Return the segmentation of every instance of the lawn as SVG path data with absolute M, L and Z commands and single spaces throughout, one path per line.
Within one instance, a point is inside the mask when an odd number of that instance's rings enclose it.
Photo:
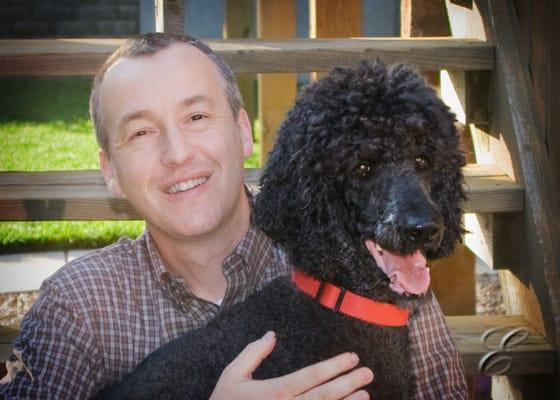
M 0 150 L 0 171 L 32 171 L 53 170 L 98 169 L 97 146 L 87 111 L 87 104 L 91 81 L 89 77 L 40 77 L 35 78 L 0 78 Z M 143 229 L 143 221 L 47 221 L 43 222 L 0 222 L 0 254 L 24 251 L 49 250 L 75 248 L 94 248 L 111 243 L 122 236 L 136 237 Z M 245 165 L 249 166 L 258 166 L 258 145 L 257 152 Z

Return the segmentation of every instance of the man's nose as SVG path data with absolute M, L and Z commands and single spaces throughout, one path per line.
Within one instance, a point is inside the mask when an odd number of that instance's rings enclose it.
M 196 150 L 187 133 L 176 127 L 173 127 L 166 129 L 162 139 L 162 163 L 165 165 L 179 165 L 187 162 L 194 157 Z

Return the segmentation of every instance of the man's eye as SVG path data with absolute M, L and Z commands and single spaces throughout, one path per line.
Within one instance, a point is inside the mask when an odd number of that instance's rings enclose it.
M 144 130 L 137 131 L 134 136 L 137 137 L 143 136 L 147 135 L 148 131 L 144 129 Z
M 191 115 L 191 120 L 193 121 L 197 121 L 203 119 L 204 116 L 201 114 L 196 114 L 192 116 Z

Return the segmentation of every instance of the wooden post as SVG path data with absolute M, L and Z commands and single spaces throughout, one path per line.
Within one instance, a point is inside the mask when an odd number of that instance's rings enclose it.
M 184 16 L 184 4 L 182 0 L 155 0 L 156 4 L 156 32 L 179 33 L 183 33 L 184 29 L 183 14 Z
M 337 38 L 362 37 L 362 0 L 309 0 L 309 11 L 310 25 L 309 32 L 310 38 Z M 313 72 L 311 76 L 312 81 L 326 74 Z
M 255 23 L 255 12 L 253 0 L 228 0 L 226 3 L 226 19 L 224 37 L 230 39 L 238 39 L 255 38 L 256 34 Z M 242 96 L 244 101 L 244 106 L 248 114 L 251 121 L 254 121 L 257 115 L 257 82 L 255 74 L 237 74 L 236 78 Z
M 527 1 L 513 4 L 506 0 L 476 1 L 473 7 L 464 8 L 447 0 L 447 8 L 453 25 L 461 26 L 469 36 L 483 38 L 488 34 L 489 38 L 496 46 L 496 68 L 493 74 L 488 106 L 492 112 L 485 119 L 489 122 L 475 128 L 473 138 L 477 160 L 497 165 L 513 179 L 523 185 L 525 190 L 525 208 L 523 213 L 503 216 L 493 215 L 493 263 L 500 268 L 500 278 L 507 314 L 522 314 L 539 333 L 544 335 L 557 349 L 560 342 L 560 278 L 558 272 L 560 257 L 556 243 L 560 232 L 558 215 L 559 193 L 555 189 L 554 178 L 547 164 L 549 158 L 547 146 L 541 135 L 535 86 L 538 82 L 531 78 L 527 56 L 522 54 L 521 48 L 528 38 L 527 32 L 520 32 L 519 22 L 538 24 L 534 16 L 523 12 L 523 6 L 531 3 Z M 492 384 L 492 397 L 498 399 L 545 399 L 560 398 L 560 375 L 557 368 L 555 375 L 543 376 L 512 376 L 494 377 Z M 463 37 L 466 33 L 453 30 L 454 37 Z M 547 37 L 541 37 L 536 43 L 542 43 Z
M 542 134 L 543 129 L 539 117 L 535 86 L 536 81 L 531 78 L 530 64 L 522 54 L 520 42 L 527 39 L 520 33 L 520 22 L 532 21 L 528 16 L 521 18 L 513 4 L 505 0 L 490 0 L 479 4 L 486 6 L 481 11 L 490 38 L 496 45 L 496 67 L 489 108 L 494 110 L 486 140 L 484 152 L 506 172 L 510 171 L 518 182 L 522 183 L 525 189 L 525 209 L 513 228 L 519 235 L 519 241 L 505 238 L 501 246 L 519 249 L 519 256 L 508 267 L 508 271 L 500 272 L 506 306 L 508 313 L 521 314 L 558 349 L 560 345 L 560 253 L 557 248 L 560 235 L 560 220 L 557 215 L 560 196 L 550 164 L 548 145 Z M 493 388 L 493 395 L 507 394 L 508 398 L 533 398 L 560 398 L 560 371 L 557 367 L 556 374 L 545 378 L 508 376 L 501 379 L 501 385 Z M 532 24 L 547 23 L 536 19 Z M 509 151 L 509 157 L 504 157 L 504 149 Z M 560 361 L 557 350 L 557 366 Z
M 401 0 L 401 37 L 409 38 L 414 37 L 445 36 L 451 36 L 451 31 L 445 5 L 445 0 Z M 440 84 L 439 75 L 439 71 L 431 71 L 422 73 L 433 88 L 439 89 Z
M 275 141 L 276 133 L 288 110 L 293 104 L 296 94 L 296 74 L 258 74 L 258 87 L 259 116 L 262 129 L 261 164 L 265 163 L 267 156 Z M 293 38 L 296 34 L 296 25 L 295 0 L 278 1 L 264 0 L 257 0 L 258 37 L 264 39 Z
M 431 263 L 431 287 L 435 294 L 440 304 L 445 315 L 474 315 L 476 312 L 476 303 L 474 283 L 474 274 L 475 256 L 465 245 L 459 245 L 451 257 L 435 261 Z
M 310 38 L 331 38 L 358 37 L 362 36 L 362 0 L 310 0 L 309 4 L 310 26 Z
M 451 30 L 448 19 L 445 4 L 445 0 L 401 0 L 401 37 L 408 37 L 450 36 Z

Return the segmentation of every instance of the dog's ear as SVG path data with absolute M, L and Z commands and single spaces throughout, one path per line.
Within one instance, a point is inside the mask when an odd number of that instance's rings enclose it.
M 320 155 L 314 144 L 309 142 L 308 127 L 303 125 L 301 116 L 291 112 L 281 127 L 276 143 L 271 153 L 261 179 L 261 192 L 257 195 L 253 212 L 253 223 L 286 249 L 293 263 L 305 268 L 305 263 L 321 263 L 332 255 L 326 254 L 325 248 L 337 252 L 344 240 L 340 237 L 343 225 L 347 219 L 346 212 L 342 199 L 334 186 L 332 172 L 333 160 Z
M 290 172 L 292 167 L 286 153 L 279 150 L 280 143 L 276 143 L 275 147 L 269 155 L 268 161 L 260 181 L 260 191 L 257 196 L 255 202 L 252 216 L 254 224 L 260 228 L 276 241 L 283 242 L 285 237 L 291 236 L 294 227 L 289 223 L 290 219 L 289 216 L 293 211 L 293 200 L 294 194 L 291 180 L 293 177 Z
M 308 148 L 286 150 L 283 136 L 279 136 L 278 143 L 270 154 L 268 162 L 261 179 L 261 190 L 256 199 L 253 216 L 254 222 L 271 237 L 282 244 L 294 239 L 317 234 L 317 230 L 328 229 L 338 221 L 335 210 L 339 207 L 337 197 L 328 177 L 321 173 L 323 161 L 314 159 L 310 154 L 306 155 Z
M 461 207 L 466 199 L 464 187 L 464 177 L 461 169 L 465 164 L 465 158 L 463 153 L 458 149 L 449 151 L 455 154 L 450 154 L 450 162 L 443 168 L 438 171 L 433 178 L 432 185 L 432 197 L 439 206 L 444 219 L 444 223 L 445 229 L 442 242 L 434 258 L 439 258 L 451 255 L 456 245 L 460 240 L 464 232 L 462 221 L 463 212 Z M 447 149 L 455 148 L 458 146 L 452 146 Z

